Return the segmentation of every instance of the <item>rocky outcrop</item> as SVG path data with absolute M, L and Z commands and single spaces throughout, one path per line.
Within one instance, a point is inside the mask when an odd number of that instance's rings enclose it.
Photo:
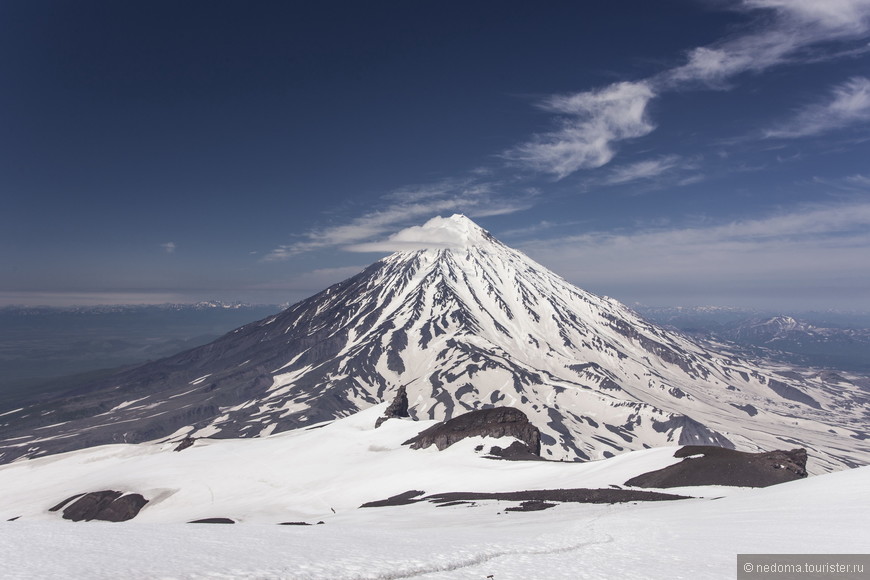
M 519 506 L 514 506 L 505 508 L 505 512 L 516 512 L 539 511 L 554 507 L 558 504 L 536 500 L 522 501 Z
M 409 404 L 406 391 L 406 387 L 403 385 L 398 389 L 397 393 L 392 402 L 385 411 L 383 416 L 379 417 L 376 421 L 375 428 L 379 427 L 382 423 L 391 418 L 396 418 L 409 417 Z
M 179 452 L 184 450 L 192 446 L 195 442 L 195 438 L 188 435 L 174 448 L 174 452 Z
M 441 506 L 472 504 L 482 501 L 509 501 L 536 504 L 555 502 L 562 503 L 584 503 L 607 504 L 642 501 L 665 501 L 689 499 L 687 496 L 658 492 L 609 488 L 604 489 L 573 488 L 565 489 L 528 490 L 505 492 L 458 492 L 438 493 L 421 497 L 423 492 L 412 490 L 384 500 L 369 502 L 359 507 L 366 508 L 405 505 L 425 501 Z M 532 511 L 536 509 L 545 509 L 550 506 L 531 505 L 527 508 L 513 511 Z
M 149 501 L 139 494 L 124 494 L 118 491 L 106 490 L 76 495 L 69 498 L 53 507 L 48 511 L 57 511 L 63 508 L 63 518 L 77 522 L 94 520 L 112 522 L 120 522 L 133 519 Z
M 410 445 L 412 449 L 422 449 L 433 445 L 442 450 L 463 439 L 474 436 L 491 437 L 513 437 L 524 443 L 530 452 L 536 455 L 540 455 L 540 433 L 537 427 L 531 424 L 524 412 L 510 407 L 494 407 L 470 412 L 437 424 L 423 431 L 403 444 Z
M 498 446 L 494 446 L 489 450 L 490 458 L 494 458 L 518 461 L 522 460 L 541 461 L 546 461 L 544 458 L 530 450 L 530 449 L 525 443 L 518 441 L 513 441 L 508 447 L 504 448 Z
M 365 503 L 359 507 L 365 508 L 368 507 L 383 507 L 405 505 L 411 504 L 421 500 L 420 496 L 423 496 L 426 492 L 418 490 L 411 490 L 395 495 L 383 500 L 378 500 Z
M 681 462 L 659 470 L 642 474 L 627 481 L 625 485 L 648 488 L 665 488 L 704 485 L 719 485 L 749 487 L 763 487 L 807 477 L 806 465 L 807 455 L 806 449 L 781 450 L 759 453 L 750 453 L 710 446 L 686 446 L 677 450 L 673 457 L 685 458 Z

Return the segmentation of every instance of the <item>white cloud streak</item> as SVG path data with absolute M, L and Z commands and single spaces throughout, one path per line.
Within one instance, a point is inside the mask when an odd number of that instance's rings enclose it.
M 559 115 L 559 128 L 533 137 L 504 153 L 504 157 L 526 169 L 546 174 L 562 179 L 580 170 L 603 167 L 613 159 L 619 142 L 646 136 L 656 128 L 647 113 L 649 102 L 668 90 L 682 90 L 698 84 L 706 88 L 724 88 L 735 76 L 749 72 L 757 73 L 780 64 L 827 58 L 807 52 L 828 43 L 862 40 L 870 33 L 870 0 L 744 0 L 733 6 L 735 10 L 761 14 L 754 29 L 690 51 L 684 64 L 642 81 L 616 83 L 597 90 L 550 97 L 538 104 L 541 108 Z M 865 42 L 858 50 L 869 50 Z M 645 169 L 656 171 L 650 162 Z M 639 165 L 635 170 L 641 171 L 645 168 Z
M 537 134 L 502 154 L 514 167 L 563 179 L 581 170 L 599 168 L 613 161 L 620 143 L 646 136 L 656 129 L 648 114 L 649 103 L 665 92 L 695 88 L 725 88 L 734 77 L 749 72 L 757 73 L 781 64 L 814 61 L 870 50 L 865 40 L 870 30 L 870 0 L 735 0 L 732 9 L 758 15 L 752 28 L 712 44 L 690 50 L 685 63 L 642 81 L 613 83 L 600 89 L 547 97 L 537 106 L 557 116 L 557 129 Z M 368 212 L 344 224 L 311 230 L 294 243 L 280 246 L 264 256 L 263 261 L 281 260 L 320 248 L 356 246 L 436 214 L 459 212 L 475 217 L 516 212 L 530 206 L 529 198 L 507 199 L 494 195 L 487 183 L 464 182 L 405 189 L 385 197 L 385 208 Z M 861 78 L 840 87 L 831 102 L 802 111 L 793 125 L 777 129 L 780 136 L 810 134 L 841 126 L 867 115 L 865 79 Z M 677 160 L 668 156 L 616 168 L 603 183 L 616 184 L 653 178 L 676 168 Z M 703 175 L 686 176 L 678 185 L 699 182 Z M 482 170 L 476 179 L 491 178 L 490 170 Z
M 826 57 L 806 52 L 821 47 L 824 43 L 860 41 L 870 33 L 870 0 L 745 0 L 734 7 L 738 10 L 764 13 L 773 18 L 762 20 L 763 24 L 752 32 L 728 38 L 709 46 L 696 48 L 689 52 L 687 63 L 659 75 L 657 80 L 663 85 L 677 88 L 681 85 L 695 83 L 721 87 L 734 76 L 748 72 L 760 72 L 771 67 L 789 62 L 811 61 Z M 868 50 L 865 43 L 860 50 Z
M 808 25 L 822 29 L 817 34 L 847 36 L 863 35 L 870 27 L 870 0 L 744 0 L 743 4 L 751 8 L 772 9 L 796 25 Z
M 166 253 L 171 254 L 175 252 L 176 248 L 176 244 L 173 242 L 168 242 L 166 243 L 160 244 L 160 245 Z
M 684 165 L 680 156 L 674 155 L 668 155 L 653 159 L 645 160 L 617 167 L 611 172 L 610 176 L 605 179 L 606 184 L 614 185 L 655 178 Z
M 855 187 L 859 188 L 863 190 L 870 190 L 870 177 L 862 174 L 856 174 L 846 178 L 846 182 Z
M 541 134 L 505 153 L 505 157 L 533 170 L 549 174 L 561 179 L 579 170 L 601 167 L 611 161 L 615 154 L 615 145 L 620 141 L 645 136 L 654 130 L 654 125 L 647 119 L 647 107 L 654 94 L 651 88 L 644 82 L 624 82 L 611 85 L 600 90 L 551 97 L 540 104 L 543 109 L 561 115 L 561 127 L 553 132 Z
M 790 120 L 781 126 L 764 131 L 763 135 L 767 138 L 796 138 L 816 135 L 858 124 L 870 122 L 870 78 L 856 77 L 834 88 L 829 99 L 824 102 L 808 106 L 802 109 Z

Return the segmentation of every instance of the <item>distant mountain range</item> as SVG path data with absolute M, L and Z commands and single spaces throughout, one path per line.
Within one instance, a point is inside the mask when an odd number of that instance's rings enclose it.
M 463 216 L 433 219 L 419 229 L 423 239 L 439 240 L 425 248 L 409 248 L 376 262 L 358 274 L 280 312 L 241 327 L 204 346 L 81 384 L 75 391 L 3 413 L 0 419 L 0 462 L 114 442 L 134 442 L 189 437 L 262 437 L 347 416 L 390 399 L 404 386 L 412 419 L 445 419 L 476 409 L 504 406 L 520 409 L 539 430 L 543 458 L 570 460 L 598 459 L 648 447 L 682 444 L 709 444 L 748 450 L 801 446 L 810 450 L 812 468 L 823 471 L 870 462 L 868 395 L 851 378 L 747 361 L 730 349 L 652 324 L 618 302 L 583 291 L 498 240 Z
M 866 373 L 870 372 L 870 315 L 862 313 L 824 312 L 806 312 L 789 314 L 725 308 L 653 308 L 635 307 L 648 320 L 675 328 L 695 337 L 726 341 L 745 347 L 747 356 L 760 356 L 794 364 Z

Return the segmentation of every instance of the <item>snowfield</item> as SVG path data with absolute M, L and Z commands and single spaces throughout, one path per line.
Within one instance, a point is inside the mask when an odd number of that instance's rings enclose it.
M 169 442 L 99 447 L 0 466 L 0 555 L 3 577 L 20 579 L 69 578 L 284 578 L 299 579 L 488 578 L 495 580 L 541 578 L 734 578 L 737 553 L 863 553 L 870 544 L 870 467 L 841 471 L 762 489 L 700 487 L 663 490 L 700 497 L 688 500 L 604 505 L 560 504 L 544 511 L 508 512 L 519 502 L 488 501 L 440 507 L 426 501 L 402 506 L 359 509 L 360 504 L 414 489 L 430 493 L 456 491 L 500 491 L 620 485 L 629 477 L 674 463 L 673 447 L 639 451 L 589 463 L 515 462 L 486 459 L 476 448 L 508 441 L 478 438 L 463 441 L 443 451 L 410 449 L 400 444 L 433 422 L 391 419 L 375 430 L 372 425 L 386 404 L 322 426 L 255 439 L 197 441 L 193 447 L 177 453 Z M 140 493 L 151 500 L 134 520 L 123 523 L 71 523 L 47 509 L 73 494 L 106 489 Z M 190 519 L 225 516 L 240 522 L 235 525 L 186 524 Z M 276 525 L 303 521 L 314 525 Z
M 565 579 L 734 578 L 737 553 L 863 553 L 870 544 L 870 503 L 865 490 L 870 489 L 870 468 L 864 467 L 711 500 L 609 505 L 561 505 L 543 512 L 505 513 L 502 505 L 434 507 L 428 503 L 341 513 L 312 526 L 155 524 L 130 522 L 122 524 L 19 521 L 0 524 L 0 550 L 4 577 L 21 579 L 68 578 L 116 579 L 121 578 L 191 578 L 393 579 L 397 578 L 468 579 Z

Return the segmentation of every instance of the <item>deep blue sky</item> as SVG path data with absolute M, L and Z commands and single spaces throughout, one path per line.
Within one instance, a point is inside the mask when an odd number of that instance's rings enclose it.
M 468 1 L 464 2 L 19 1 L 0 2 L 0 305 L 191 301 L 210 298 L 267 303 L 293 302 L 353 273 L 386 253 L 358 251 L 434 216 L 464 213 L 500 238 L 587 290 L 649 305 L 719 305 L 870 310 L 870 0 L 623 0 L 607 2 Z

